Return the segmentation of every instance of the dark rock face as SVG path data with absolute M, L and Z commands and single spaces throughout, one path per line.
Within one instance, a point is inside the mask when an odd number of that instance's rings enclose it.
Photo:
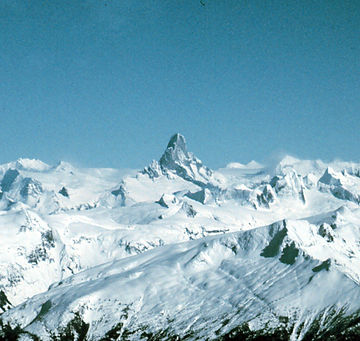
M 1 182 L 1 188 L 2 192 L 6 192 L 9 191 L 12 185 L 16 179 L 18 177 L 19 173 L 16 169 L 11 169 L 7 170 Z
M 65 187 L 61 187 L 63 188 L 59 191 L 59 194 L 63 195 L 65 197 L 69 198 L 69 195 L 67 189 Z
M 323 270 L 329 271 L 331 265 L 331 261 L 332 260 L 328 259 L 327 260 L 322 262 L 319 266 L 314 267 L 312 270 L 314 272 L 319 272 Z
M 169 208 L 168 203 L 167 205 L 165 198 L 164 200 L 164 195 L 162 195 L 162 197 L 157 201 L 155 202 L 157 203 L 161 206 L 165 208 Z
M 121 205 L 121 206 L 125 206 L 127 197 L 127 192 L 123 184 L 121 184 L 119 188 L 115 190 L 114 190 L 110 193 L 112 194 L 120 201 Z
M 6 296 L 6 295 L 3 290 L 0 290 L 0 308 L 2 311 L 3 312 L 11 308 L 12 306 L 12 304 L 11 304 Z
M 164 153 L 160 159 L 160 167 L 164 168 L 176 170 L 177 167 L 183 162 L 187 161 L 191 161 L 191 156 L 187 150 L 185 138 L 179 134 L 175 134 L 170 140 Z
M 285 225 L 281 230 L 277 231 L 273 238 L 269 243 L 262 251 L 261 256 L 267 258 L 271 257 L 275 257 L 280 253 L 282 244 L 284 239 L 287 235 L 287 229 Z

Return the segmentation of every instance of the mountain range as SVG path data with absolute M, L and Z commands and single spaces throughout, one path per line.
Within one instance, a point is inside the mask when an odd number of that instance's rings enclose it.
M 21 159 L 0 166 L 0 339 L 39 340 L 343 340 L 359 340 L 360 331 L 360 163 L 338 161 L 300 160 L 286 155 L 275 167 L 268 167 L 253 161 L 247 164 L 234 162 L 219 170 L 212 170 L 188 150 L 184 136 L 176 133 L 170 140 L 162 156 L 141 170 L 120 170 L 105 168 L 77 168 L 63 161 L 53 167 L 39 160 Z

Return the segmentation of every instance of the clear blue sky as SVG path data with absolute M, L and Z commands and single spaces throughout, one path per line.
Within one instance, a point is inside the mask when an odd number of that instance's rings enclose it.
M 198 0 L 50 0 L 0 0 L 0 164 L 22 157 L 38 158 L 51 164 L 63 159 L 85 166 L 124 167 L 139 168 L 160 157 L 171 135 L 180 131 L 187 139 L 189 148 L 210 167 L 219 168 L 231 161 L 246 162 L 251 160 L 264 161 L 272 155 L 283 152 L 302 158 L 360 160 L 360 0 L 277 1 L 263 0 L 203 0 L 204 6 Z

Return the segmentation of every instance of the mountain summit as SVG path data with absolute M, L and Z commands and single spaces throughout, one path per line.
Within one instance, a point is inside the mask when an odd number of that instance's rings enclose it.
M 167 146 L 167 149 L 172 148 L 175 150 L 176 148 L 179 152 L 180 150 L 187 154 L 187 150 L 186 141 L 184 136 L 178 133 L 177 133 L 171 137 L 169 142 Z
M 168 144 L 166 149 L 159 162 L 161 167 L 165 169 L 170 169 L 174 170 L 183 163 L 191 162 L 194 157 L 188 153 L 186 143 L 185 137 L 178 133 L 171 137 Z
M 153 178 L 159 177 L 161 174 L 171 178 L 174 175 L 178 176 L 201 187 L 206 187 L 209 183 L 213 173 L 208 167 L 204 166 L 201 160 L 196 157 L 193 153 L 187 151 L 186 141 L 184 136 L 179 133 L 175 133 L 170 139 L 164 152 L 159 161 L 152 161 L 150 165 L 145 168 L 143 172 Z
M 187 150 L 186 141 L 184 136 L 178 133 L 171 137 L 169 141 L 166 149 L 159 162 L 162 167 L 170 168 L 175 166 L 175 163 L 180 163 L 190 158 L 190 156 Z
M 210 169 L 203 165 L 202 161 L 190 152 L 187 151 L 186 141 L 184 136 L 178 133 L 171 137 L 164 153 L 160 159 L 159 164 L 163 174 L 168 174 L 169 171 L 172 172 L 186 180 L 194 183 L 202 187 L 206 185 L 212 175 L 212 171 Z

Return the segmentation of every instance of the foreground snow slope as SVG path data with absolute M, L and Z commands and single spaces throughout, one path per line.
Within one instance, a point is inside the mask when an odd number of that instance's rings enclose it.
M 212 339 L 227 332 L 244 322 L 249 322 L 252 328 L 261 328 L 268 322 L 276 327 L 285 316 L 293 324 L 292 339 L 301 338 L 318 314 L 331 308 L 354 312 L 359 309 L 360 257 L 360 164 L 342 162 L 303 161 L 287 156 L 272 170 L 253 161 L 246 165 L 231 163 L 225 168 L 214 171 L 208 168 L 187 149 L 184 137 L 177 133 L 170 140 L 162 157 L 140 171 L 121 171 L 110 169 L 78 169 L 63 161 L 53 168 L 38 160 L 23 159 L 0 166 L 0 311 L 5 311 L 2 318 L 46 339 L 51 331 L 56 332 L 78 312 L 89 326 L 88 338 L 96 340 L 115 328 L 119 334 L 132 330 L 132 339 L 139 339 L 140 328 L 155 331 L 170 328 L 177 335 Z
M 340 309 L 346 305 L 350 312 L 358 308 L 360 293 L 358 285 L 349 275 L 345 266 L 331 262 L 331 252 L 322 244 L 314 253 L 317 259 L 303 251 L 303 247 L 311 252 L 311 247 L 303 245 L 302 239 L 296 232 L 300 227 L 305 230 L 317 228 L 305 222 L 285 221 L 247 231 L 205 238 L 200 240 L 161 247 L 139 255 L 103 264 L 54 284 L 48 292 L 36 296 L 8 312 L 13 321 L 19 322 L 28 331 L 47 339 L 49 332 L 70 321 L 74 312 L 81 312 L 84 320 L 90 324 L 89 339 L 96 340 L 121 323 L 124 329 L 135 331 L 131 339 L 138 339 L 144 325 L 152 332 L 170 327 L 181 338 L 190 333 L 202 338 L 215 337 L 246 321 L 251 323 L 255 328 L 269 322 L 276 325 L 283 316 L 290 316 L 298 329 L 303 321 L 307 326 L 323 309 L 334 306 Z M 321 241 L 314 235 L 308 244 Z

